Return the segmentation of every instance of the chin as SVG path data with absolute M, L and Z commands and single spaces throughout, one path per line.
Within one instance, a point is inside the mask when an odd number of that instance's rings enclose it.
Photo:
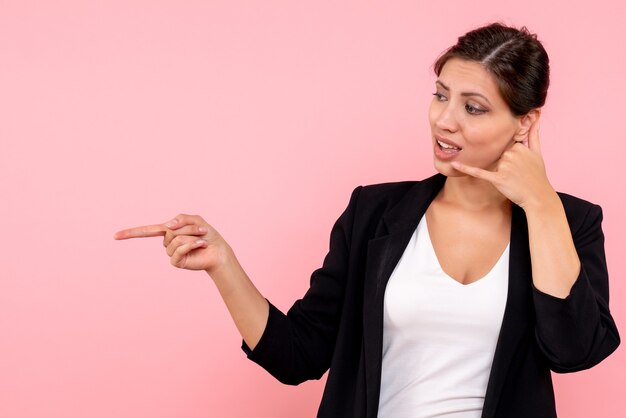
M 434 168 L 441 174 L 447 177 L 458 177 L 465 176 L 465 174 L 460 172 L 455 169 L 447 162 L 445 162 L 439 161 L 435 159 L 434 164 Z

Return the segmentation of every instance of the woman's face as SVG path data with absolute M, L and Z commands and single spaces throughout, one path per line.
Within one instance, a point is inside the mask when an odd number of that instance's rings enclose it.
M 514 116 L 500 94 L 496 83 L 492 75 L 486 71 L 480 63 L 456 58 L 452 58 L 445 63 L 436 82 L 436 92 L 430 106 L 429 116 L 434 150 L 434 165 L 439 172 L 447 176 L 465 176 L 450 165 L 450 161 L 458 161 L 468 165 L 493 170 L 502 153 L 514 144 L 514 139 L 521 140 L 526 138 L 518 139 L 522 126 L 522 118 Z M 442 147 L 439 142 L 445 143 Z

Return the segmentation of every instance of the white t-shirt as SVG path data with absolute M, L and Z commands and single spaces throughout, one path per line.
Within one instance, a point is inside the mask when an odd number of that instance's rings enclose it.
M 409 243 L 391 276 L 385 291 L 382 374 L 379 410 L 379 417 L 404 418 L 444 417 L 449 418 L 477 418 L 481 416 L 485 393 L 505 308 L 508 288 L 509 244 L 491 271 L 477 281 L 464 285 L 447 275 L 441 268 L 432 245 L 424 215 L 418 225 Z

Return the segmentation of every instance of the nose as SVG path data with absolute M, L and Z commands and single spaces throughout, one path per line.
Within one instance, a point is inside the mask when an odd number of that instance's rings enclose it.
M 454 110 L 454 106 L 451 106 L 450 102 L 442 103 L 440 111 L 435 120 L 435 124 L 437 128 L 443 131 L 455 132 L 458 128 L 458 124 Z

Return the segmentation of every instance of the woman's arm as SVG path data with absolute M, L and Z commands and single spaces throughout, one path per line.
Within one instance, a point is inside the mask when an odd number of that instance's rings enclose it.
M 358 198 L 362 187 L 358 186 L 352 193 L 348 206 L 337 220 L 331 231 L 329 250 L 321 267 L 312 273 L 309 288 L 303 298 L 295 302 L 286 315 L 266 300 L 255 287 L 237 260 L 233 251 L 223 238 L 199 216 L 180 215 L 168 223 L 132 228 L 115 233 L 115 239 L 164 236 L 163 243 L 173 265 L 180 268 L 207 271 L 215 283 L 244 341 L 243 349 L 251 360 L 260 365 L 280 381 L 287 384 L 298 384 L 309 379 L 319 379 L 329 368 L 333 353 L 343 304 L 353 224 Z
M 537 222 L 533 226 L 529 218 L 529 240 L 531 228 L 535 230 L 535 237 L 530 244 L 532 254 L 534 244 L 534 251 L 554 251 L 552 263 L 547 257 L 531 255 L 533 274 L 533 295 L 536 317 L 535 331 L 537 343 L 549 361 L 551 369 L 559 373 L 573 372 L 590 368 L 597 364 L 613 352 L 620 345 L 620 336 L 609 309 L 609 285 L 604 246 L 604 235 L 601 228 L 602 211 L 599 206 L 580 201 L 573 201 L 568 204 L 569 232 L 579 264 L 572 285 L 564 297 L 556 296 L 541 290 L 536 284 L 535 274 L 544 275 L 539 279 L 548 286 L 566 282 L 563 277 L 549 275 L 566 274 L 564 269 L 558 268 L 564 263 L 560 259 L 570 256 L 565 250 L 560 255 L 557 247 L 551 249 L 536 241 L 541 241 L 544 233 L 540 228 L 541 223 Z M 563 195 L 563 202 L 574 198 Z M 552 241 L 548 235 L 547 242 Z
M 600 362 L 616 349 L 620 342 L 619 334 L 609 310 L 608 278 L 604 248 L 604 237 L 601 227 L 602 213 L 599 206 L 580 202 L 573 204 L 577 209 L 572 220 L 578 224 L 572 229 L 560 197 L 554 190 L 547 178 L 539 142 L 537 119 L 530 129 L 527 146 L 517 142 L 501 156 L 496 171 L 492 172 L 454 162 L 450 163 L 459 171 L 488 181 L 510 200 L 525 211 L 528 225 L 536 322 L 535 331 L 537 342 L 553 370 L 559 372 L 571 372 L 586 369 Z
M 462 172 L 489 182 L 511 201 L 524 209 L 528 223 L 530 249 L 532 261 L 533 282 L 536 288 L 543 292 L 559 298 L 566 298 L 580 270 L 580 263 L 563 206 L 558 195 L 551 185 L 547 177 L 540 147 L 538 132 L 540 120 L 536 119 L 529 130 L 527 145 L 517 141 L 503 153 L 498 162 L 496 171 L 490 171 L 465 165 L 456 161 L 451 162 L 452 166 Z
M 141 226 L 120 231 L 115 234 L 115 239 L 122 239 L 163 236 L 163 244 L 173 266 L 191 270 L 204 270 L 211 276 L 227 307 L 236 326 L 247 345 L 252 348 L 256 346 L 264 331 L 269 316 L 269 304 L 249 278 L 238 261 L 232 249 L 218 232 L 199 216 L 181 214 L 170 221 L 163 224 Z
M 259 341 L 265 329 L 269 314 L 269 303 L 258 290 L 242 268 L 230 247 L 226 245 L 225 252 L 225 261 L 220 265 L 206 270 L 213 280 L 238 330 L 246 344 L 253 350 Z
M 544 198 L 540 199 L 536 202 L 528 205 L 524 208 L 528 224 L 529 245 L 532 263 L 532 274 L 534 287 L 544 293 L 563 299 L 568 296 L 573 285 L 579 274 L 580 268 L 580 261 L 574 243 L 563 205 L 555 191 Z

